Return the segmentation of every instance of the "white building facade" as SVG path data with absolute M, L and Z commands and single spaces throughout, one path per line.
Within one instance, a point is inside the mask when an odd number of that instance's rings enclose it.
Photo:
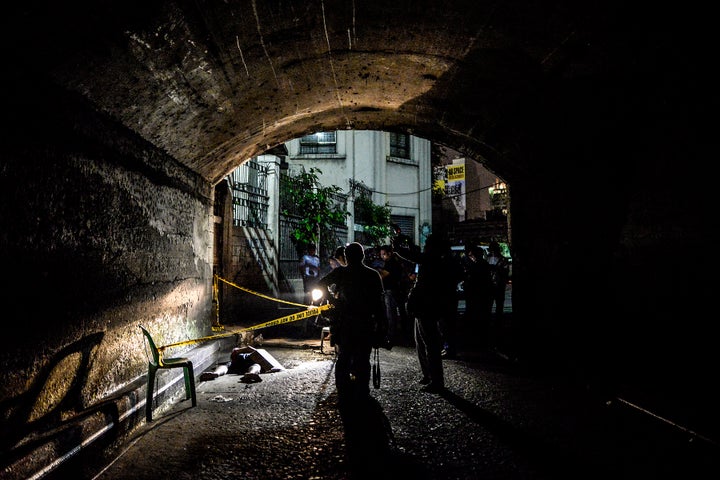
M 292 176 L 312 168 L 319 170 L 318 177 L 321 186 L 337 185 L 347 197 L 347 228 L 337 231 L 337 244 L 362 241 L 362 226 L 355 223 L 352 186 L 360 184 L 365 192 L 370 192 L 373 204 L 390 207 L 392 221 L 416 244 L 422 247 L 428 234 L 432 231 L 431 170 L 431 142 L 411 135 L 374 131 L 346 131 L 322 132 L 286 142 L 285 147 L 249 160 L 228 175 L 226 186 L 215 190 L 227 190 L 226 201 L 216 205 L 216 221 L 218 229 L 214 267 L 219 276 L 251 289 L 299 302 L 303 297 L 302 281 L 298 271 L 299 255 L 295 245 L 289 240 L 292 224 L 280 211 L 280 176 L 284 172 Z M 228 317 L 247 307 L 236 296 L 234 291 L 223 284 L 223 316 Z
M 355 130 L 340 130 L 331 132 L 320 132 L 286 142 L 288 154 L 289 173 L 315 168 L 319 170 L 318 178 L 323 186 L 336 185 L 349 194 L 354 184 L 360 184 L 371 192 L 373 203 L 390 207 L 392 222 L 401 227 L 402 233 L 410 237 L 417 244 L 423 246 L 425 237 L 432 231 L 431 179 L 431 142 L 412 135 L 379 131 Z M 348 203 L 348 242 L 355 241 L 357 228 L 353 216 L 352 195 Z

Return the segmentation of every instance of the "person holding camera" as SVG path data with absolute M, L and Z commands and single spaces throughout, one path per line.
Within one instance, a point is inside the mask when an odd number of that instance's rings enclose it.
M 338 399 L 337 404 L 344 429 L 348 465 L 356 478 L 376 478 L 386 455 L 388 431 L 385 424 L 375 424 L 382 410 L 375 398 L 370 395 L 370 384 L 372 369 L 380 364 L 371 365 L 372 350 L 386 345 L 387 329 L 387 318 L 385 314 L 384 289 L 379 272 L 364 263 L 365 253 L 361 243 L 353 242 L 345 247 L 346 265 L 339 265 L 319 280 L 316 286 L 333 306 L 328 312 L 331 319 L 330 329 L 337 351 L 335 366 L 335 381 Z M 379 383 L 373 383 L 375 387 L 379 388 Z M 379 382 L 379 369 L 376 379 Z
M 384 291 L 382 280 L 379 273 L 363 263 L 364 250 L 361 244 L 353 241 L 345 249 L 346 265 L 337 267 L 319 280 L 316 286 L 333 305 L 332 312 L 331 334 L 338 353 L 335 368 L 335 379 L 339 403 L 351 402 L 369 396 L 371 373 L 371 358 L 372 349 L 382 346 L 387 334 L 387 319 L 385 314 Z

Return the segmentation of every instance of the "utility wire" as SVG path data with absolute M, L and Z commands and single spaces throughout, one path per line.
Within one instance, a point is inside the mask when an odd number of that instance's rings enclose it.
M 432 189 L 434 187 L 430 187 L 413 192 L 395 193 L 391 193 L 370 189 L 368 191 L 375 193 L 381 194 L 387 196 L 399 196 L 416 195 L 422 192 Z M 458 194 L 447 195 L 443 198 L 452 198 L 457 197 L 471 193 L 488 189 L 498 184 L 494 183 L 489 185 L 484 186 Z

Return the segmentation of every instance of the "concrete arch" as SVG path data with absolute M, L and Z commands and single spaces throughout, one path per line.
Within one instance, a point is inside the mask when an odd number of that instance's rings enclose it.
M 671 405 L 689 412 L 693 400 L 716 398 L 699 379 L 713 370 L 715 335 L 703 309 L 713 298 L 716 282 L 699 281 L 717 264 L 709 219 L 716 218 L 713 177 L 707 159 L 713 158 L 714 76 L 704 70 L 708 56 L 703 18 L 694 11 L 653 5 L 652 11 L 626 2 L 524 1 L 339 1 L 293 2 L 240 0 L 224 2 L 113 0 L 105 2 L 38 2 L 8 7 L 0 31 L 4 71 L 0 88 L 5 123 L 0 151 L 0 259 L 13 280 L 1 296 L 11 325 L 0 355 L 0 418 L 22 438 L 59 423 L 61 415 L 30 425 L 18 405 L 65 346 L 102 332 L 87 371 L 75 398 L 60 403 L 78 411 L 96 404 L 143 373 L 145 362 L 136 325 L 141 320 L 164 344 L 207 334 L 211 319 L 213 224 L 212 187 L 240 163 L 289 139 L 318 130 L 342 128 L 406 131 L 445 145 L 484 162 L 513 185 L 514 305 L 521 341 L 532 364 L 564 369 L 584 382 L 615 390 L 640 382 L 659 398 L 683 390 L 688 400 Z M 676 193 L 687 172 L 692 172 L 692 191 Z M 664 381 L 664 373 L 674 368 L 680 373 L 671 386 Z
M 181 1 L 166 1 L 136 15 L 137 4 L 109 2 L 101 6 L 89 4 L 73 8 L 35 7 L 27 15 L 15 15 L 5 38 L 27 38 L 21 51 L 9 49 L 8 56 L 23 65 L 31 58 L 37 72 L 46 71 L 52 81 L 79 94 L 215 184 L 239 157 L 250 157 L 286 139 L 323 127 L 374 129 L 403 125 L 430 139 L 439 128 L 463 138 L 462 143 L 495 144 L 495 150 L 504 150 L 502 137 L 493 138 L 493 130 L 512 128 L 518 106 L 543 94 L 552 78 L 562 76 L 567 81 L 623 67 L 629 59 L 611 43 L 634 39 L 612 15 L 612 6 L 578 7 L 562 1 L 536 7 L 527 1 L 484 6 L 464 1 L 444 2 L 441 6 L 431 3 L 333 2 L 285 5 L 281 2 L 240 2 L 197 5 Z

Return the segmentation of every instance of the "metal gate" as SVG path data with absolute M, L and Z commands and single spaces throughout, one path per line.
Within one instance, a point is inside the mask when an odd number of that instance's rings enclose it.
M 298 267 L 300 257 L 294 242 L 292 242 L 291 237 L 292 232 L 299 224 L 299 217 L 295 216 L 281 214 L 279 217 L 279 224 L 278 253 L 280 282 L 282 286 L 289 286 L 288 280 L 300 280 L 301 276 Z

